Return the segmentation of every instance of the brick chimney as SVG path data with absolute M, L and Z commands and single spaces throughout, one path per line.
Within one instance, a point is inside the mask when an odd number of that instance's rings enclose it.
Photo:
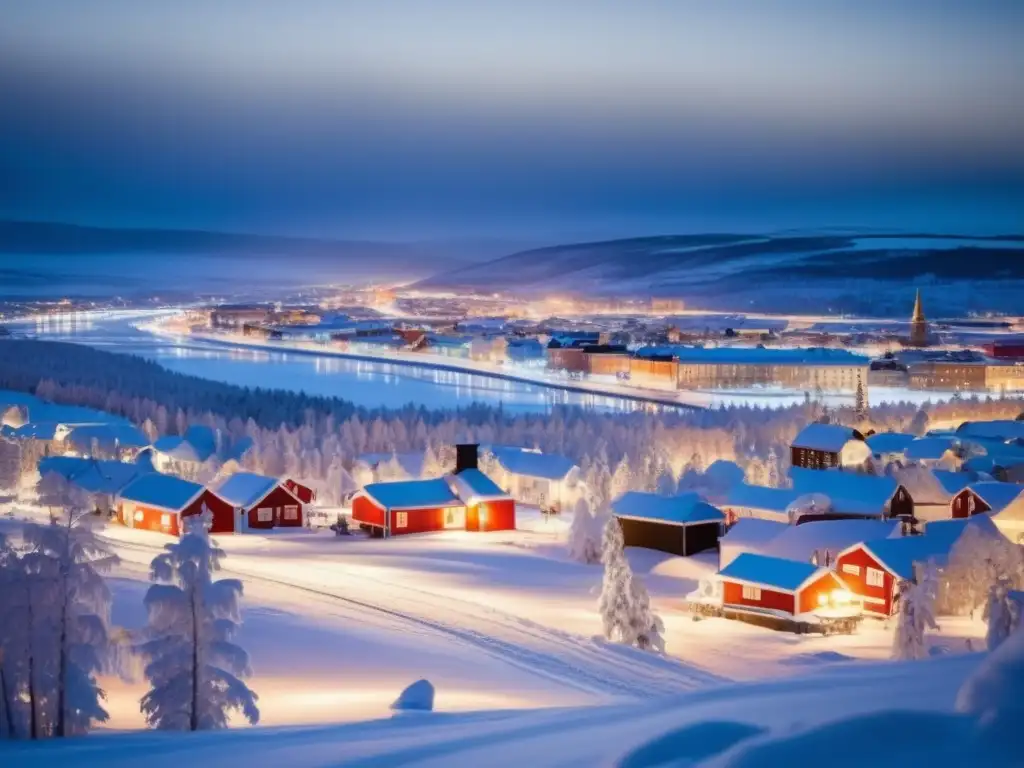
M 458 474 L 465 470 L 478 468 L 478 445 L 474 443 L 456 444 L 456 465 L 454 470 L 454 474 Z

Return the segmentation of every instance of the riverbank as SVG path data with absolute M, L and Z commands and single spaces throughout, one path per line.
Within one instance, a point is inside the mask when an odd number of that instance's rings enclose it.
M 258 351 L 306 355 L 399 365 L 489 377 L 493 379 L 520 383 L 599 398 L 606 397 L 658 408 L 703 409 L 709 405 L 709 397 L 697 392 L 681 391 L 669 393 L 604 382 L 558 380 L 546 371 L 510 370 L 506 367 L 479 361 L 457 359 L 421 352 L 354 352 L 334 349 L 312 342 L 269 342 L 233 334 L 197 333 L 193 332 L 184 337 L 216 346 L 249 349 Z M 171 332 L 159 323 L 146 323 L 138 327 L 154 335 L 175 339 L 183 338 L 182 334 Z

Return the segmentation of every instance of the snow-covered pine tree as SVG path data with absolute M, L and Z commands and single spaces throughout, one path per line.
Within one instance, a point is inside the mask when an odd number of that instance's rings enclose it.
M 26 551 L 21 559 L 30 582 L 31 652 L 36 680 L 40 681 L 38 696 L 41 702 L 39 717 L 50 735 L 62 737 L 86 733 L 94 722 L 104 722 L 109 718 L 101 703 L 105 696 L 95 677 L 103 668 L 108 649 L 108 629 L 111 599 L 103 574 L 119 561 L 95 534 L 88 511 L 72 506 L 47 525 L 27 524 L 22 535 Z
M 640 578 L 634 574 L 632 581 L 633 596 L 631 618 L 631 627 L 635 645 L 643 650 L 655 650 L 661 653 L 665 652 L 664 627 L 662 619 L 651 610 L 650 603 L 650 598 L 645 586 Z
M 862 377 L 858 374 L 855 398 L 855 413 L 856 419 L 860 422 L 865 421 L 868 416 L 867 401 L 866 394 Z
M 575 561 L 587 564 L 594 564 L 601 561 L 601 531 L 598 520 L 591 511 L 588 501 L 584 498 L 580 498 L 576 503 L 573 514 L 573 519 L 569 529 L 567 542 L 569 556 Z
M 624 553 L 624 540 L 620 524 L 615 517 L 610 517 L 603 529 L 601 561 L 604 566 L 601 594 L 599 600 L 599 610 L 602 620 L 604 638 L 609 640 L 620 641 L 628 638 L 630 631 L 631 602 L 633 598 L 632 583 L 632 572 Z
M 984 618 L 987 623 L 986 642 L 989 650 L 994 650 L 1006 640 L 1021 623 L 1021 604 L 1015 598 L 1015 594 L 1006 578 L 996 578 L 990 587 L 984 613 Z
M 165 546 L 165 551 L 151 562 L 151 577 L 156 583 L 149 587 L 145 600 L 148 616 L 148 639 L 138 649 L 149 660 L 144 671 L 153 688 L 141 699 L 141 708 L 151 726 L 163 730 L 202 730 L 225 728 L 231 712 L 238 711 L 251 723 L 258 723 L 257 695 L 241 680 L 251 674 L 247 652 L 232 641 L 241 622 L 239 604 L 242 593 L 242 583 L 235 579 L 212 579 L 225 553 L 208 536 L 212 515 L 204 508 L 202 515 L 186 518 L 186 531 L 179 540 Z
M 893 658 L 905 660 L 924 659 L 928 654 L 925 639 L 926 629 L 938 629 L 934 616 L 934 607 L 937 589 L 937 576 L 934 564 L 929 563 L 920 569 L 918 581 L 914 583 L 905 582 L 901 585 L 900 598 L 900 611 L 894 637 Z

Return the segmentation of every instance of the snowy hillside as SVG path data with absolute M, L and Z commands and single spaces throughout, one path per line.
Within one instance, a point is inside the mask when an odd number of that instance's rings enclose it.
M 268 728 L 192 734 L 187 739 L 187 760 L 190 765 L 216 768 L 243 764 L 251 768 L 278 766 L 449 766 L 518 765 L 545 766 L 648 766 L 663 765 L 762 766 L 796 765 L 863 766 L 932 766 L 983 765 L 995 768 L 1014 765 L 1013 743 L 977 739 L 973 720 L 953 713 L 958 689 L 979 664 L 978 656 L 959 656 L 923 662 L 864 666 L 780 681 L 722 687 L 641 705 L 449 714 L 439 712 L 400 714 L 393 718 L 339 726 Z M 125 768 L 137 766 L 143 754 L 146 768 L 181 767 L 183 736 L 148 732 L 36 743 L 16 742 L 4 747 L 10 764 L 26 768 L 62 764 L 88 767 Z
M 438 274 L 420 283 L 424 287 L 549 294 L 561 292 L 582 295 L 679 297 L 708 309 L 746 307 L 768 311 L 792 310 L 792 288 L 822 299 L 824 308 L 869 314 L 907 313 L 907 285 L 954 285 L 964 282 L 976 283 L 970 306 L 957 303 L 963 299 L 935 291 L 929 307 L 931 312 L 957 312 L 966 309 L 1019 309 L 1017 298 L 1024 285 L 1024 237 L 973 237 L 826 232 L 761 236 L 739 235 L 680 235 L 573 244 L 524 251 L 493 261 Z

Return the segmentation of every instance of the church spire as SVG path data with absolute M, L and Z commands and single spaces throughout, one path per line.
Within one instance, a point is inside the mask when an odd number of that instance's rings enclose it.
M 925 322 L 925 317 L 923 312 L 920 289 L 917 289 L 914 307 L 912 317 L 912 323 L 921 323 Z

